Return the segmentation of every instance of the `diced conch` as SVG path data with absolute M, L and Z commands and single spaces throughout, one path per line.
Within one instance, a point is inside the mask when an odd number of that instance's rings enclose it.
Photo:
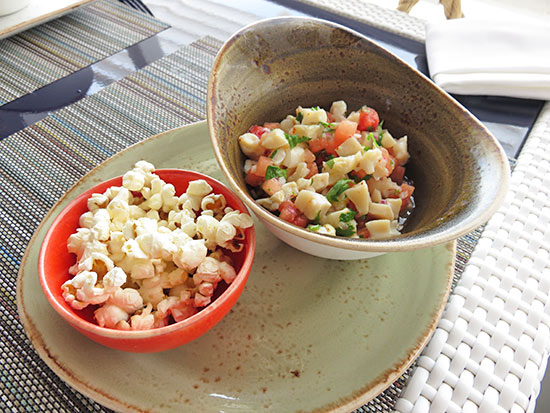
M 280 120 L 251 126 L 248 131 L 239 137 L 240 148 L 244 155 L 243 172 L 246 184 L 250 186 L 250 193 L 259 205 L 290 223 L 307 229 L 318 234 L 359 238 L 385 238 L 399 235 L 415 206 L 413 182 L 405 176 L 405 164 L 410 160 L 409 147 L 415 141 L 406 135 L 399 138 L 391 134 L 375 109 L 365 106 L 349 112 L 347 103 L 341 99 L 332 102 L 329 112 L 320 106 L 304 107 L 300 106 Z M 207 245 L 214 241 L 214 225 L 217 231 L 233 237 L 231 244 L 238 246 L 237 240 L 242 232 L 205 219 L 200 225 L 202 233 L 207 233 Z M 233 249 L 226 241 L 225 248 Z M 286 187 L 292 183 L 292 189 Z

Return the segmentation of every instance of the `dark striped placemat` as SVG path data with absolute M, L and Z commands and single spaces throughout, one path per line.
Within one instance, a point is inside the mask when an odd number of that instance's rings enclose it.
M 151 36 L 169 27 L 153 17 L 132 8 L 115 0 L 99 0 L 61 17 L 0 41 L 0 106 L 36 90 L 52 82 L 102 59 Z
M 18 319 L 15 301 L 17 272 L 26 247 L 35 229 L 42 218 L 61 195 L 84 174 L 107 158 L 130 145 L 163 131 L 204 119 L 206 115 L 206 90 L 210 68 L 221 43 L 213 38 L 204 38 L 163 58 L 99 92 L 55 113 L 33 125 L 0 141 L 0 332 L 0 363 L 3 367 L 0 371 L 0 404 L 12 411 L 64 411 L 79 412 L 108 410 L 69 387 L 52 372 L 34 351 Z M 405 386 L 410 373 L 410 369 L 382 394 L 358 410 L 358 412 L 389 412 Z M 479 233 L 475 232 L 459 240 L 455 273 L 458 278 L 479 237 Z

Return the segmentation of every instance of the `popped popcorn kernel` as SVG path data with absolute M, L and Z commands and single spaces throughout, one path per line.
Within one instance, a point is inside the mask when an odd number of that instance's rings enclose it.
M 228 207 L 224 195 L 213 193 L 213 188 L 203 179 L 190 182 L 185 193 L 177 195 L 174 185 L 165 182 L 156 174 L 154 164 L 139 160 L 132 169 L 124 174 L 122 186 L 109 187 L 103 194 L 94 193 L 87 202 L 88 211 L 81 215 L 78 229 L 67 239 L 67 249 L 77 257 L 69 272 L 73 277 L 62 285 L 62 295 L 72 308 L 80 310 L 92 305 L 97 323 L 102 327 L 125 330 L 144 330 L 166 326 L 190 317 L 212 302 L 214 294 L 220 282 L 230 284 L 236 278 L 236 271 L 229 257 L 223 250 L 240 251 L 245 229 L 254 225 L 250 216 Z

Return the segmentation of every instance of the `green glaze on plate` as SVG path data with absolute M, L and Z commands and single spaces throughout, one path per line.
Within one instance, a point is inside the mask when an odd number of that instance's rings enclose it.
M 49 305 L 41 290 L 37 275 L 37 255 L 48 225 L 71 199 L 97 182 L 122 174 L 138 160 L 146 159 L 159 168 L 193 169 L 223 180 L 211 149 L 206 123 L 201 122 L 150 138 L 111 158 L 83 178 L 55 205 L 36 232 L 28 247 L 20 270 L 17 293 L 19 314 L 28 335 L 38 353 L 52 370 L 75 389 L 106 406 L 117 410 L 158 412 L 203 411 L 351 411 L 375 397 L 400 376 L 418 355 L 435 329 L 446 302 L 453 274 L 455 251 L 455 242 L 433 248 L 389 254 L 363 261 L 338 261 L 321 259 L 297 251 L 283 243 L 256 221 L 257 253 L 248 284 L 233 310 L 213 329 L 197 340 L 174 350 L 153 354 L 137 354 L 121 352 L 101 346 L 81 335 L 62 320 Z

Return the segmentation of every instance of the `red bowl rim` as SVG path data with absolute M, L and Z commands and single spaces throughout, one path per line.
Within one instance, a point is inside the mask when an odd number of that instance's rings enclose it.
M 196 314 L 186 319 L 167 326 L 146 330 L 120 330 L 103 327 L 84 320 L 62 306 L 58 304 L 54 294 L 49 287 L 46 281 L 46 272 L 44 266 L 44 262 L 48 244 L 54 229 L 64 218 L 69 211 L 84 198 L 88 198 L 93 193 L 95 188 L 122 179 L 122 176 L 117 176 L 97 184 L 85 191 L 65 206 L 52 223 L 45 236 L 39 251 L 38 264 L 38 270 L 39 280 L 43 291 L 49 303 L 61 317 L 74 326 L 90 333 L 109 338 L 134 339 L 147 338 L 168 334 L 186 328 L 192 327 L 205 319 L 227 300 L 239 286 L 246 283 L 253 262 L 256 243 L 255 226 L 245 229 L 246 238 L 250 241 L 245 245 L 245 257 L 236 278 L 218 298 Z M 224 190 L 218 192 L 214 187 L 214 192 L 223 194 L 230 206 L 250 215 L 249 211 L 232 190 L 219 181 L 207 175 L 197 172 L 183 169 L 170 168 L 166 169 L 156 169 L 154 173 L 180 173 L 193 176 L 190 180 L 203 179 Z

